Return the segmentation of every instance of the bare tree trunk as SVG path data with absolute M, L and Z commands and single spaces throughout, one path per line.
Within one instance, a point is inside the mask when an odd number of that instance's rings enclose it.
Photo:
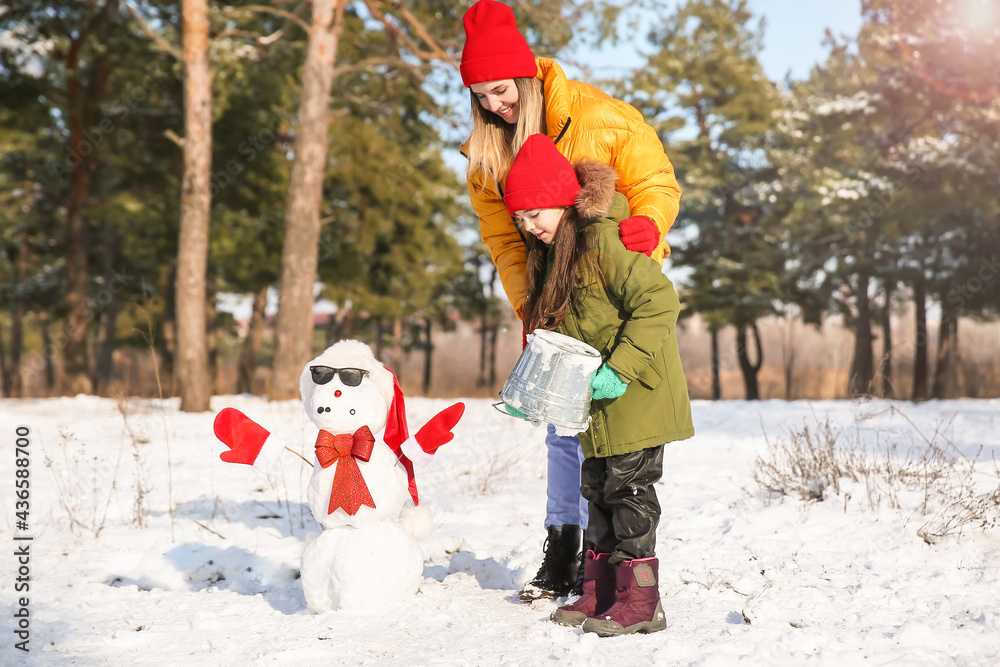
M 487 286 L 488 301 L 487 308 L 487 318 L 490 324 L 489 329 L 488 354 L 488 369 L 487 384 L 491 389 L 496 386 L 497 382 L 496 364 L 498 337 L 500 326 L 501 314 L 493 308 L 494 286 L 496 282 L 498 271 L 495 264 L 489 261 L 490 271 Z
M 785 395 L 785 400 L 792 400 L 793 392 L 793 385 L 796 354 L 795 338 L 794 333 L 795 320 L 786 314 L 786 318 L 787 325 L 785 334 L 782 341 L 782 357 Z
M 55 385 L 55 371 L 53 361 L 53 345 L 49 330 L 50 321 L 48 312 L 43 308 L 38 311 L 39 325 L 42 341 L 42 351 L 44 362 L 44 369 L 45 387 L 48 395 L 51 395 Z
M 397 316 L 392 319 L 391 326 L 391 339 L 386 360 L 387 364 L 396 374 L 398 378 L 402 367 L 402 359 L 403 355 L 402 348 L 402 327 L 403 323 L 401 317 Z
M 932 398 L 939 399 L 954 398 L 957 394 L 957 377 L 958 357 L 957 351 L 958 335 L 958 312 L 949 304 L 943 302 L 934 378 L 931 393 Z
M 216 282 L 216 275 L 206 275 L 205 323 L 206 331 L 206 344 L 208 363 L 208 372 L 212 387 L 213 394 L 221 393 L 218 358 L 218 318 Z
M 209 373 L 206 326 L 206 276 L 209 239 L 211 156 L 211 93 L 212 77 L 208 57 L 208 21 L 206 0 L 182 0 L 185 79 L 184 95 L 185 111 L 184 172 L 181 199 L 181 214 L 176 277 L 177 354 L 175 361 L 176 379 L 181 401 L 181 410 L 185 412 L 207 411 L 212 393 L 212 379 Z
M 746 400 L 760 400 L 759 389 L 757 376 L 763 361 L 763 354 L 762 345 L 758 328 L 755 322 L 748 326 L 737 326 L 737 353 L 745 385 Z M 747 346 L 747 328 L 753 333 L 757 361 L 755 365 L 750 361 Z
M 28 269 L 28 234 L 26 229 L 22 234 L 19 250 L 17 266 L 18 289 L 14 295 L 11 304 L 11 334 L 10 353 L 11 383 L 9 387 L 8 396 L 13 397 L 21 397 L 25 395 L 21 365 L 21 354 L 23 346 L 23 322 L 25 311 L 25 307 L 22 296 L 22 290 L 27 279 Z
M 338 306 L 337 312 L 328 320 L 325 337 L 325 344 L 328 348 L 342 338 L 342 334 L 345 325 L 347 313 L 346 307 L 342 307 Z
M 425 360 L 423 378 L 423 395 L 426 396 L 429 394 L 432 378 L 432 358 L 434 346 L 432 340 L 432 320 L 428 318 L 424 318 L 426 342 L 425 345 Z
M 66 319 L 63 349 L 65 388 L 70 395 L 91 392 L 87 343 L 87 297 L 89 281 L 88 262 L 89 230 L 83 211 L 90 188 L 92 152 L 86 157 L 81 157 L 77 166 L 72 172 L 67 209 L 67 225 L 65 262 L 67 283 L 65 300 L 68 311 Z M 70 145 L 82 147 L 85 140 L 82 135 L 84 121 L 78 112 L 70 114 Z M 80 108 L 82 92 L 78 83 L 70 85 L 69 107 Z M 14 378 L 20 374 L 15 371 Z
M 712 400 L 716 401 L 721 399 L 720 362 L 718 335 L 718 330 L 714 328 L 710 328 L 711 356 L 711 362 Z
M 313 286 L 316 279 L 320 225 L 319 215 L 328 144 L 328 109 L 336 54 L 346 0 L 313 0 L 307 53 L 303 73 L 297 132 L 286 209 L 279 307 L 275 335 L 275 350 L 271 394 L 273 399 L 289 399 L 299 394 L 298 380 L 302 367 L 310 359 L 313 322 Z
M 330 346 L 337 340 L 341 326 L 341 315 L 339 311 L 338 313 L 330 317 L 327 322 L 324 338 L 326 347 Z
M 382 347 L 384 331 L 382 317 L 375 317 L 373 321 L 375 342 L 374 340 L 374 352 L 376 359 L 382 360 L 383 356 L 383 351 Z
M 114 224 L 106 217 L 103 224 L 104 288 L 100 302 L 104 303 L 102 338 L 97 360 L 94 381 L 95 391 L 106 389 L 110 382 L 113 370 L 113 353 L 115 348 L 116 330 L 116 325 L 118 310 L 117 290 L 112 288 L 114 273 L 114 264 L 117 251 L 117 241 Z
M 239 363 L 237 393 L 253 393 L 253 380 L 255 372 L 257 357 L 262 341 L 266 323 L 266 314 L 267 296 L 269 287 L 265 286 L 254 295 L 252 310 L 247 333 L 241 348 Z
M 104 309 L 101 345 L 98 355 L 95 376 L 95 391 L 106 389 L 110 382 L 113 372 L 113 358 L 116 341 L 116 324 L 119 311 L 117 296 L 111 293 L 110 300 Z
M 65 261 L 67 285 L 65 300 L 68 311 L 66 319 L 63 351 L 65 382 L 65 390 L 68 394 L 91 393 L 92 389 L 89 374 L 89 357 L 87 345 L 88 317 L 89 313 L 87 295 L 89 283 L 89 272 L 87 266 L 89 235 L 86 221 L 81 210 L 89 180 L 89 175 L 74 178 L 71 190 L 71 202 L 68 208 L 67 248 Z
M 886 397 L 894 396 L 893 381 L 893 342 L 891 329 L 892 301 L 893 286 L 890 279 L 886 279 L 885 286 L 885 302 L 882 314 L 881 327 L 883 334 L 883 353 L 880 361 L 881 385 L 881 396 Z
M 22 300 L 18 299 L 11 304 L 10 362 L 10 383 L 6 394 L 10 397 L 24 397 L 24 391 L 20 356 L 23 345 L 23 322 L 24 306 Z
M 93 60 L 87 81 L 81 69 L 81 50 L 87 41 L 94 38 L 94 31 L 102 38 L 110 18 L 118 11 L 117 0 L 109 0 L 98 10 L 98 17 L 89 27 L 91 31 L 78 34 L 70 42 L 65 61 L 68 82 L 66 104 L 70 154 L 74 157 L 67 206 L 66 254 L 65 258 L 66 284 L 65 302 L 68 310 L 64 335 L 64 340 L 60 341 L 63 351 L 65 381 L 64 390 L 71 395 L 92 392 L 87 337 L 91 313 L 88 307 L 89 273 L 88 266 L 89 232 L 85 209 L 89 195 L 92 174 L 98 165 L 100 146 L 96 146 L 84 135 L 84 131 L 98 120 L 100 99 L 106 91 L 110 70 L 109 50 L 105 49 Z
M 476 387 L 482 387 L 487 385 L 487 363 L 489 330 L 488 323 L 488 312 L 484 311 L 481 316 L 480 321 L 480 339 L 479 362 L 479 372 L 477 378 Z
M 923 278 L 919 276 L 914 285 L 915 318 L 914 373 L 913 379 L 912 400 L 917 401 L 926 399 L 928 395 L 928 373 L 927 352 L 928 340 L 926 310 L 926 289 Z
M 161 372 L 165 380 L 169 380 L 169 385 L 166 384 L 169 395 L 176 395 L 175 366 L 175 361 L 177 353 L 176 298 L 176 260 L 169 266 L 167 284 L 164 295 L 163 336 L 160 358 L 161 364 Z
M 865 394 L 871 391 L 874 375 L 874 363 L 872 347 L 872 334 L 869 291 L 870 276 L 867 270 L 861 270 L 858 274 L 855 292 L 857 307 L 857 319 L 855 329 L 855 348 L 850 371 L 847 390 L 849 396 L 856 396 Z
M 497 382 L 497 364 L 496 366 L 498 337 L 500 325 L 498 316 L 493 317 L 490 329 L 489 350 L 488 373 L 488 386 L 492 388 L 496 386 Z
M 102 331 L 101 346 L 99 350 L 95 375 L 95 391 L 100 392 L 106 390 L 110 384 L 113 376 L 114 366 L 114 356 L 116 333 L 116 324 L 118 312 L 117 303 L 113 300 L 108 306 L 104 313 L 104 318 L 102 324 Z
M 11 380 L 8 367 L 2 326 L 0 326 L 0 386 L 0 397 L 11 397 L 10 390 Z

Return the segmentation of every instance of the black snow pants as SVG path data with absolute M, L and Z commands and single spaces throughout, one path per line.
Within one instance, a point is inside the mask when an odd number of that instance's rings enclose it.
M 663 445 L 626 454 L 602 458 L 588 458 L 583 461 L 581 472 L 581 493 L 589 504 L 589 521 L 585 537 L 585 548 L 593 549 L 597 553 L 611 553 L 610 563 L 615 564 L 627 560 L 646 558 L 655 555 L 655 533 L 660 515 L 660 506 L 653 486 L 661 478 L 663 462 Z

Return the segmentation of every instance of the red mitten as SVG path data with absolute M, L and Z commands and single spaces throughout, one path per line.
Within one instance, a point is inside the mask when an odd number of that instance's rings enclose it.
M 654 222 L 646 216 L 638 215 L 620 221 L 620 236 L 623 243 L 628 250 L 641 253 L 650 256 L 660 241 L 660 233 Z
M 225 408 L 214 419 L 214 431 L 218 439 L 231 449 L 220 454 L 220 458 L 226 462 L 250 465 L 267 472 L 280 455 L 285 446 L 284 441 L 272 435 L 265 429 L 235 408 Z
M 429 462 L 439 447 L 451 441 L 454 435 L 451 431 L 465 412 L 465 404 L 460 402 L 453 405 L 443 410 L 429 420 L 416 434 L 405 441 L 401 448 L 407 458 L 419 467 L 425 467 Z

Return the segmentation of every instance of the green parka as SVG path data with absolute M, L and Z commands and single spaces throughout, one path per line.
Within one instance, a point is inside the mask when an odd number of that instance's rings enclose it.
M 576 207 L 583 217 L 593 218 L 585 237 L 601 274 L 586 269 L 588 262 L 580 260 L 577 282 L 559 332 L 585 342 L 600 351 L 602 358 L 629 386 L 618 399 L 592 401 L 590 427 L 579 436 L 584 455 L 589 458 L 624 454 L 691 437 L 694 433 L 689 399 L 675 332 L 680 303 L 671 281 L 663 274 L 659 263 L 645 255 L 627 250 L 620 240 L 618 223 L 629 215 L 628 201 L 619 193 L 590 193 L 597 188 L 606 188 L 607 179 L 592 173 L 609 167 L 592 163 L 583 170 L 579 161 L 575 166 L 583 188 Z M 611 206 L 593 206 L 593 199 L 601 200 L 602 195 Z M 600 218 L 592 214 L 607 210 Z

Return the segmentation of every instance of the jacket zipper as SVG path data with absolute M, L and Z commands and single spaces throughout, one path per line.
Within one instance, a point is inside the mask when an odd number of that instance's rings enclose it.
M 554 144 L 558 143 L 563 136 L 566 132 L 572 120 L 571 117 L 567 117 L 567 120 L 564 126 L 558 135 L 553 141 Z

